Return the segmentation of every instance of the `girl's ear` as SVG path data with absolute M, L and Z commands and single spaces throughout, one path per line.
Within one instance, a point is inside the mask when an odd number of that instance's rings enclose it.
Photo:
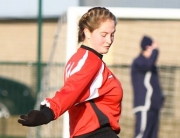
M 90 29 L 85 28 L 84 30 L 85 38 L 89 39 L 90 38 L 90 34 L 91 34 L 89 30 Z

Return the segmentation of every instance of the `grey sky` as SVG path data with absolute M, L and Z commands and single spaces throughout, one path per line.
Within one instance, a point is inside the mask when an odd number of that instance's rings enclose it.
M 68 7 L 77 6 L 99 6 L 118 7 L 129 7 L 158 8 L 180 8 L 180 0 L 42 0 L 43 10 L 43 16 L 46 17 L 57 17 L 62 13 L 66 11 Z M 0 0 L 0 17 L 1 19 L 6 18 L 36 18 L 38 14 L 38 1 L 40 0 Z
M 38 13 L 38 1 L 40 0 L 0 0 L 0 18 L 33 18 L 37 17 Z M 44 17 L 55 16 L 55 17 L 59 16 L 62 12 L 65 12 L 68 7 L 71 6 L 78 6 L 78 0 L 42 0 L 43 9 L 43 13 Z

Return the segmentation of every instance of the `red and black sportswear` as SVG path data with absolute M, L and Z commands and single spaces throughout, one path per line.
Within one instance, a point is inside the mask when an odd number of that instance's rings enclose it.
M 76 136 L 88 133 L 93 131 L 105 125 L 109 124 L 116 133 L 120 133 L 120 127 L 119 122 L 121 110 L 121 104 L 123 93 L 122 87 L 119 81 L 108 68 L 102 60 L 102 55 L 98 53 L 94 50 L 86 46 L 82 45 L 77 51 L 70 59 L 66 65 L 65 69 L 64 78 L 64 86 L 60 90 L 56 92 L 55 96 L 52 98 L 47 98 L 40 104 L 48 106 L 54 113 L 54 119 L 56 119 L 66 111 L 69 110 L 70 126 L 70 137 Z

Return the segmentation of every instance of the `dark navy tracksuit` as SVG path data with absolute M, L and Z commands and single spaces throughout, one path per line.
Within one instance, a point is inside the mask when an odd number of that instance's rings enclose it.
M 131 67 L 131 76 L 132 84 L 134 92 L 134 106 L 133 110 L 136 116 L 135 133 L 135 138 L 157 138 L 157 135 L 159 123 L 159 112 L 162 106 L 164 97 L 160 86 L 157 68 L 155 64 L 156 60 L 158 56 L 158 50 L 156 49 L 154 50 L 153 50 L 151 55 L 149 58 L 145 58 L 142 54 L 142 53 L 136 58 L 134 60 Z

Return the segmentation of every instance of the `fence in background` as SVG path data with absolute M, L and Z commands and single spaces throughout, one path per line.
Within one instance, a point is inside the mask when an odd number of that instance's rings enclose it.
M 8 136 L 12 138 L 17 137 L 17 138 L 24 137 L 28 135 L 34 137 L 38 137 L 57 138 L 61 138 L 62 134 L 63 121 L 61 116 L 57 121 L 55 121 L 45 126 L 51 128 L 51 129 L 55 127 L 59 129 L 57 133 L 54 129 L 48 132 L 44 133 L 37 132 L 44 129 L 43 127 L 40 129 L 30 129 L 26 127 L 22 127 L 21 125 L 17 124 L 17 119 L 19 115 L 25 112 L 34 106 L 35 101 L 36 97 L 36 85 L 35 81 L 36 75 L 36 64 L 22 63 L 4 63 L 0 65 L 0 73 L 1 79 L 6 77 L 5 81 L 0 81 L 0 102 L 9 110 L 10 116 L 3 117 L 1 114 L 0 121 L 0 138 L 4 138 Z M 178 128 L 180 127 L 180 123 L 179 119 L 180 113 L 178 106 L 178 102 L 180 97 L 180 66 L 165 66 L 161 65 L 159 66 L 161 84 L 166 98 L 163 108 L 161 112 L 160 127 L 159 133 L 160 137 L 167 138 L 171 137 L 176 138 L 180 135 Z M 122 128 L 120 136 L 125 138 L 129 138 L 133 136 L 134 120 L 134 116 L 132 113 L 132 106 L 133 98 L 132 87 L 130 81 L 130 70 L 129 65 L 109 65 L 110 68 L 120 80 L 123 86 L 124 93 L 123 104 L 123 108 L 120 123 Z M 55 84 L 60 84 L 55 87 L 49 87 L 45 93 L 52 92 L 56 90 L 62 85 L 62 71 L 65 65 L 61 64 L 55 64 L 52 68 L 54 75 L 50 77 L 55 79 L 51 81 L 57 81 Z M 13 112 L 14 108 L 11 108 L 11 104 L 13 106 L 17 106 L 19 112 Z M 11 83 L 3 83 L 8 79 Z M 1 105 L 0 112 L 2 114 L 3 109 Z M 5 93 L 5 87 L 8 88 Z M 12 103 L 14 98 L 16 102 Z M 12 82 L 17 82 L 15 83 L 12 85 Z M 54 127 L 50 126 L 53 124 Z M 50 84 L 54 84 L 53 82 Z M 31 131 L 31 135 L 29 134 Z M 46 133 L 50 133 L 50 135 Z M 44 64 L 43 67 L 44 70 Z

